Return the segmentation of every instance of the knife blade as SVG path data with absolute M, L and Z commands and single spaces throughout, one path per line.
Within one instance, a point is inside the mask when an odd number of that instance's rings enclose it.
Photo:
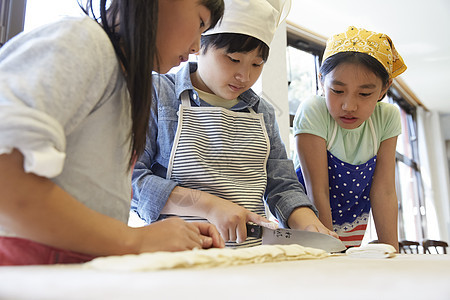
M 253 224 L 247 224 L 247 236 L 249 237 L 262 238 L 262 244 L 279 244 L 283 245 L 290 244 L 298 244 L 305 247 L 309 247 L 321 249 L 331 253 L 343 252 L 347 250 L 346 246 L 338 239 L 326 234 L 315 232 L 282 228 L 278 228 L 274 230 Z

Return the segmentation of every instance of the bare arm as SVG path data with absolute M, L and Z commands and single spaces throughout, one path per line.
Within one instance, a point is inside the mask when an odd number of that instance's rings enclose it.
M 398 214 L 398 205 L 395 187 L 395 152 L 397 140 L 397 137 L 392 137 L 382 142 L 377 154 L 377 162 L 372 184 L 370 195 L 372 209 L 374 220 L 379 242 L 390 244 L 398 250 L 398 234 L 397 230 Z
M 30 173 L 25 173 L 23 169 L 23 155 L 15 149 L 11 154 L 0 155 L 0 223 L 22 237 L 52 246 L 93 255 L 111 255 L 159 251 L 175 251 L 191 249 L 195 247 L 208 247 L 212 245 L 219 246 L 223 244 L 216 229 L 195 224 L 189 224 L 179 219 L 175 219 L 140 228 L 132 228 L 121 222 L 92 210 L 82 204 L 76 200 L 49 179 Z M 167 236 L 173 237 L 168 240 Z
M 246 222 L 252 222 L 264 226 L 269 226 L 270 221 L 265 218 L 254 213 L 248 210 L 243 207 L 232 202 L 205 192 L 201 191 L 177 186 L 172 192 L 165 206 L 161 213 L 168 213 L 180 215 L 189 215 L 202 217 L 207 219 L 216 226 L 225 241 L 232 241 L 243 242 L 247 237 Z
M 324 139 L 315 135 L 303 133 L 296 135 L 296 141 L 297 153 L 299 157 L 302 171 L 308 195 L 315 205 L 319 212 L 319 219 L 329 230 L 333 230 L 332 225 L 331 209 L 329 201 L 329 188 L 326 147 L 326 143 Z

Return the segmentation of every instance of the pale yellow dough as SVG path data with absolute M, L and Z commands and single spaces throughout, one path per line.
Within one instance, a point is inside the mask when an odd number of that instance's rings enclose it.
M 186 268 L 207 268 L 251 264 L 258 263 L 273 262 L 323 258 L 331 255 L 324 250 L 294 245 L 261 245 L 256 247 L 235 249 L 231 248 L 183 251 L 181 252 L 167 252 L 145 253 L 137 255 L 131 255 L 99 257 L 83 265 L 87 268 L 121 271 L 151 271 L 167 269 Z

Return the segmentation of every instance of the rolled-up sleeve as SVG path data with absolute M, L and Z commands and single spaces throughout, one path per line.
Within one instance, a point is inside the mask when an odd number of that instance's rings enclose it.
M 112 91 L 111 78 L 118 75 L 118 64 L 110 64 L 117 60 L 112 46 L 103 29 L 94 21 L 86 17 L 67 19 L 41 27 L 33 31 L 20 34 L 6 43 L 0 50 L 0 154 L 9 153 L 14 149 L 21 151 L 24 156 L 24 171 L 51 178 L 60 174 L 64 166 L 66 146 L 66 137 L 94 110 L 105 94 Z
M 166 179 L 167 168 L 173 143 L 173 138 L 175 134 L 177 126 L 177 109 L 164 109 L 167 107 L 177 107 L 172 103 L 167 103 L 167 101 L 177 101 L 173 93 L 173 84 L 163 76 L 154 78 L 153 98 L 150 115 L 145 151 L 138 160 L 134 168 L 132 177 L 133 197 L 131 205 L 131 210 L 137 213 L 139 217 L 147 223 L 151 223 L 157 221 L 172 191 L 178 184 L 174 181 Z M 172 123 L 170 125 L 166 122 L 167 117 Z
M 23 105 L 8 105 L 0 104 L 0 137 L 0 154 L 10 153 L 13 148 L 17 149 L 24 155 L 24 168 L 25 172 L 31 172 L 41 176 L 51 178 L 59 175 L 62 171 L 64 165 L 66 140 L 63 128 L 54 118 L 44 113 Z
M 141 219 L 148 223 L 158 220 L 159 216 L 169 197 L 172 191 L 177 186 L 176 182 L 169 180 L 167 180 L 154 174 L 146 163 L 149 163 L 148 154 L 146 152 L 136 164 L 133 173 L 133 178 L 132 182 L 133 188 L 133 201 L 132 199 L 131 209 L 137 213 Z

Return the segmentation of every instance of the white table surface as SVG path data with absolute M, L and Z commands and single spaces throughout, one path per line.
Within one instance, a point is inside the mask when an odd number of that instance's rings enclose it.
M 245 299 L 362 299 L 366 300 L 375 299 L 379 300 L 394 299 L 434 299 L 450 300 L 450 255 L 408 255 L 404 254 L 388 259 L 371 259 L 353 258 L 343 255 L 313 260 L 257 264 L 229 267 L 202 269 L 182 269 L 147 272 L 117 272 L 86 269 L 79 265 L 34 266 L 14 267 L 0 267 L 0 299 Z

